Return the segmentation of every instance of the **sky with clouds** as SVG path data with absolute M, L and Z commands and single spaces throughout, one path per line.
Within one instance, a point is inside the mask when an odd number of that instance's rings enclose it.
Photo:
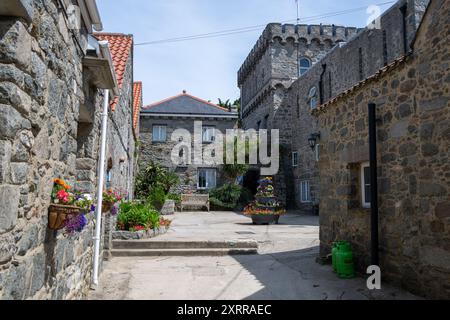
M 234 100 L 239 97 L 239 90 L 237 86 L 237 72 L 265 27 L 261 27 L 254 31 L 213 38 L 208 38 L 179 42 L 155 44 L 144 46 L 134 46 L 134 81 L 143 81 L 144 91 L 144 105 L 178 94 L 185 90 L 189 93 L 216 103 L 218 98 Z M 97 0 L 105 32 L 118 32 L 134 35 L 135 44 L 139 43 L 181 37 L 252 26 L 264 25 L 268 23 L 289 21 L 295 24 L 296 14 L 296 0 L 120 0 Z M 364 27 L 369 16 L 365 9 L 350 13 L 312 19 L 310 17 L 357 8 L 365 8 L 369 5 L 387 3 L 379 7 L 384 11 L 394 3 L 386 0 L 300 0 L 300 24 L 304 18 L 306 24 L 331 24 Z

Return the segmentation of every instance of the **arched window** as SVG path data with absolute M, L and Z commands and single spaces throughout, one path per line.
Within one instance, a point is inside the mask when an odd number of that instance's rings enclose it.
M 299 72 L 300 76 L 307 72 L 310 68 L 311 67 L 311 63 L 310 59 L 303 57 L 304 58 L 300 58 L 299 63 Z
M 310 107 L 311 109 L 315 109 L 317 106 L 317 91 L 316 87 L 312 87 L 309 92 L 309 97 L 308 95 Z

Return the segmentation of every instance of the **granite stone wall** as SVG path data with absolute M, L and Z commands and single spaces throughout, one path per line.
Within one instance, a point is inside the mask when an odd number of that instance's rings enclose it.
M 92 74 L 83 67 L 83 57 L 86 53 L 88 32 L 83 26 L 80 30 L 69 28 L 66 15 L 60 1 L 48 0 L 34 0 L 31 7 L 33 17 L 29 22 L 21 18 L 0 16 L 0 299 L 79 299 L 85 297 L 91 282 L 94 226 L 93 215 L 88 215 L 89 223 L 83 232 L 71 236 L 65 235 L 63 231 L 54 232 L 47 228 L 47 217 L 54 177 L 61 177 L 76 189 L 95 195 L 98 164 L 98 151 L 103 94 L 91 82 Z M 124 116 L 116 115 L 117 123 Z M 119 125 L 126 130 L 124 122 Z
M 133 71 L 133 57 L 131 53 L 127 62 L 124 75 L 119 99 L 114 111 L 110 111 L 108 124 L 107 149 L 106 155 L 107 165 L 110 169 L 111 173 L 111 184 L 115 189 L 127 194 L 131 198 L 133 197 L 134 187 L 134 169 L 135 149 L 135 137 L 133 132 L 132 119 L 132 105 Z
M 331 243 L 336 240 L 349 240 L 353 246 L 357 265 L 362 272 L 370 263 L 370 210 L 362 208 L 360 164 L 369 160 L 368 143 L 368 103 L 377 104 L 378 170 L 381 268 L 384 279 L 400 285 L 414 293 L 431 298 L 450 298 L 450 201 L 450 168 L 449 164 L 450 136 L 450 61 L 448 37 L 449 23 L 448 14 L 450 9 L 448 1 L 437 0 L 431 2 L 430 7 L 418 32 L 412 55 L 402 60 L 376 76 L 314 112 L 322 132 L 322 146 L 319 163 L 320 179 L 320 225 L 321 255 L 325 256 L 331 252 Z
M 310 70 L 297 79 L 295 75 L 297 54 L 289 48 L 289 39 L 296 39 L 295 27 L 287 25 L 274 34 L 272 62 L 276 79 L 282 79 L 283 73 L 285 77 L 283 81 L 275 80 L 274 84 L 260 104 L 251 105 L 246 113 L 244 106 L 244 127 L 252 127 L 266 115 L 270 114 L 269 129 L 280 129 L 280 142 L 285 150 L 279 179 L 275 179 L 276 188 L 281 191 L 279 196 L 289 207 L 294 206 L 304 213 L 311 212 L 313 205 L 320 201 L 316 155 L 308 145 L 308 139 L 311 134 L 321 132 L 317 122 L 310 114 L 310 89 L 316 88 L 316 98 L 319 104 L 330 100 L 362 80 L 367 78 L 405 53 L 405 47 L 408 52 L 413 38 L 429 0 L 401 0 L 382 15 L 380 22 L 380 29 L 335 29 L 334 34 L 326 26 L 322 26 L 322 31 L 316 31 L 311 25 L 309 28 L 310 36 L 298 39 L 299 57 L 305 56 L 310 58 L 314 64 Z M 300 182 L 308 179 L 311 189 L 311 202 L 305 203 L 300 202 Z M 292 168 L 292 152 L 299 152 L 299 165 Z M 320 45 L 315 45 L 314 32 L 322 36 Z M 400 8 L 404 8 L 405 33 L 403 33 L 403 14 Z M 341 130 L 347 130 L 343 123 Z M 286 49 L 282 50 L 277 45 L 281 45 Z M 269 30 L 277 30 L 273 25 Z M 321 146 L 318 140 L 319 148 L 319 154 Z
M 178 118 L 168 119 L 147 116 L 141 113 L 140 122 L 140 139 L 141 143 L 140 152 L 139 167 L 144 168 L 151 161 L 159 164 L 178 174 L 180 178 L 180 186 L 173 192 L 178 193 L 197 192 L 197 172 L 198 168 L 217 168 L 217 186 L 220 186 L 223 182 L 221 175 L 220 165 L 198 165 L 194 164 L 178 165 L 172 163 L 171 158 L 172 149 L 180 142 L 171 140 L 172 133 L 177 129 L 186 129 L 194 139 L 194 121 L 202 121 L 203 126 L 213 126 L 225 135 L 227 129 L 233 129 L 236 123 L 236 119 L 221 119 L 217 120 L 205 119 L 192 119 L 194 118 L 182 119 Z M 152 142 L 152 131 L 153 125 L 167 125 L 167 142 Z M 192 141 L 192 158 L 193 160 L 194 145 Z M 205 143 L 202 148 L 209 147 Z

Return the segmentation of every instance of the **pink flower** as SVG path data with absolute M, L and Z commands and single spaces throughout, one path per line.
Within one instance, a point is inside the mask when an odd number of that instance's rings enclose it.
M 57 198 L 64 203 L 68 203 L 69 201 L 69 194 L 64 190 L 60 190 L 57 194 Z

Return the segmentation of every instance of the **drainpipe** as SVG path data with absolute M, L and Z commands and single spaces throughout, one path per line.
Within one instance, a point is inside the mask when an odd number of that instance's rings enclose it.
M 322 72 L 320 76 L 319 89 L 320 100 L 320 104 L 323 104 L 324 102 L 324 94 L 323 81 L 323 77 L 326 71 L 327 65 L 328 64 L 322 64 Z
M 402 14 L 402 24 L 403 42 L 403 49 L 405 55 L 408 51 L 408 46 L 407 23 L 407 1 L 400 9 L 400 10 Z
M 378 224 L 378 195 L 377 172 L 377 140 L 376 133 L 377 135 L 376 124 L 376 106 L 373 102 L 368 105 L 369 113 L 369 138 L 370 160 L 370 168 L 371 202 L 371 265 L 379 266 L 379 247 Z
M 109 90 L 105 88 L 103 111 L 102 116 L 101 139 L 100 154 L 99 173 L 97 195 L 96 217 L 96 221 L 95 236 L 93 239 L 95 241 L 94 246 L 94 267 L 93 282 L 96 287 L 98 284 L 99 257 L 100 251 L 101 230 L 102 216 L 103 187 L 104 179 L 105 162 L 106 144 L 106 137 L 108 116 L 109 100 Z

